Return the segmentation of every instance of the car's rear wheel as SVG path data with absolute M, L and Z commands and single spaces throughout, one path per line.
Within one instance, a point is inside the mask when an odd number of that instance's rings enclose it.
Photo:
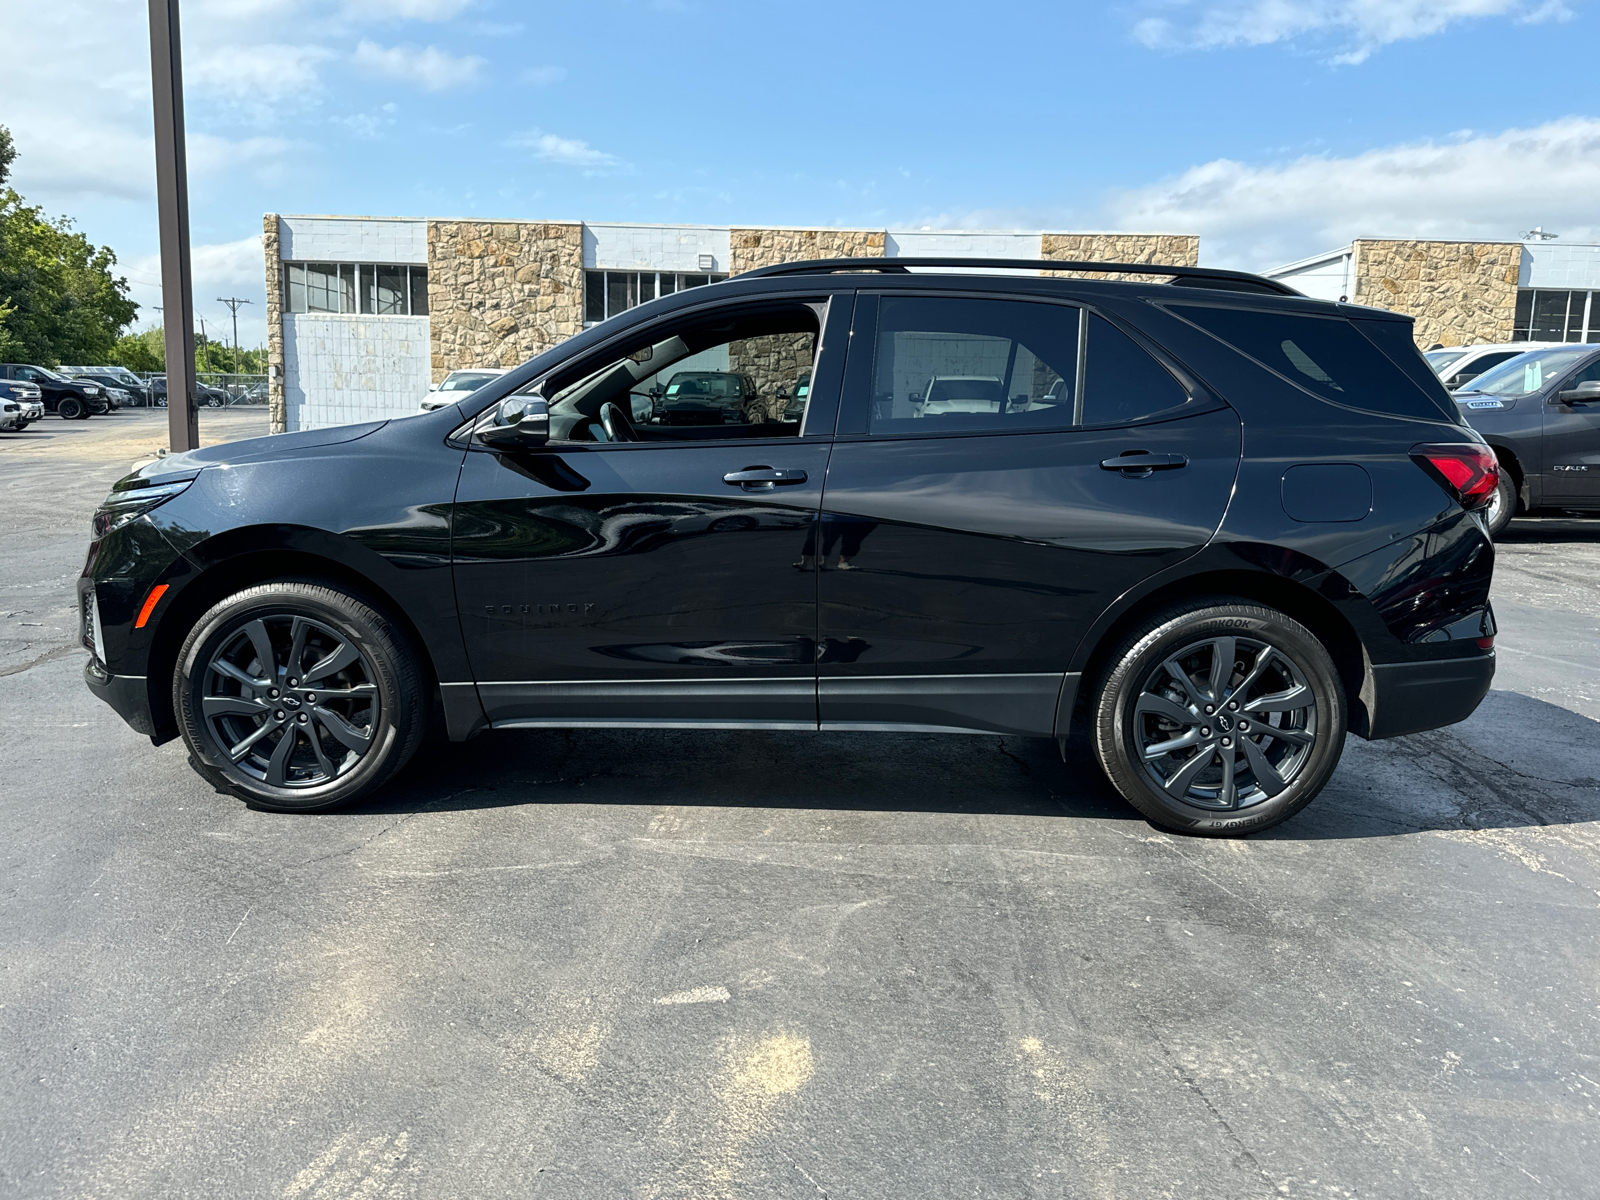
M 1502 467 L 1496 489 L 1485 511 L 1488 532 L 1492 538 L 1497 537 L 1508 527 L 1517 510 L 1518 502 L 1517 490 L 1509 472 Z
M 1097 758 L 1120 793 L 1153 822 L 1175 831 L 1210 836 L 1233 836 L 1264 830 L 1294 815 L 1319 793 L 1339 761 L 1346 730 L 1345 698 L 1339 676 L 1326 649 L 1308 629 L 1281 612 L 1240 598 L 1210 597 L 1189 601 L 1156 614 L 1129 633 L 1113 651 L 1092 703 Z
M 173 685 L 174 710 L 198 771 L 218 788 L 239 796 L 255 807 L 276 811 L 316 811 L 369 796 L 406 763 L 422 737 L 425 715 L 418 654 L 399 625 L 371 603 L 338 588 L 310 581 L 274 581 L 249 588 L 218 603 L 194 625 L 180 652 Z

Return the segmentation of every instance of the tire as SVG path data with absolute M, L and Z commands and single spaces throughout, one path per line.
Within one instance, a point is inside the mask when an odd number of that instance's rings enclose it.
M 182 645 L 173 679 L 173 708 L 196 770 L 219 790 L 238 796 L 254 808 L 281 812 L 322 810 L 367 797 L 389 780 L 410 758 L 423 736 L 427 713 L 418 651 L 397 624 L 371 603 L 334 586 L 303 580 L 284 580 L 255 585 L 221 601 L 199 619 Z M 273 658 L 271 673 L 261 666 L 264 653 Z
M 1516 487 L 1508 471 L 1502 468 L 1495 494 L 1485 511 L 1487 530 L 1491 538 L 1497 538 L 1508 527 L 1518 508 L 1518 496 Z
M 82 400 L 69 396 L 58 403 L 57 412 L 63 420 L 74 420 L 83 418 L 88 415 L 87 408 Z
M 208 396 L 206 402 L 207 407 L 214 408 L 219 408 L 222 406 L 221 401 L 214 396 Z
M 1276 609 L 1235 597 L 1203 597 L 1160 611 L 1136 627 L 1114 648 L 1091 704 L 1096 755 L 1115 788 L 1149 820 L 1172 831 L 1203 836 L 1239 836 L 1270 828 L 1300 811 L 1320 792 L 1340 760 L 1346 730 L 1346 703 L 1341 681 L 1327 650 L 1307 628 Z M 1227 674 L 1214 684 L 1211 670 L 1219 654 L 1233 658 Z M 1169 744 L 1165 753 L 1147 758 L 1149 748 Z M 1282 729 L 1284 737 L 1262 732 Z

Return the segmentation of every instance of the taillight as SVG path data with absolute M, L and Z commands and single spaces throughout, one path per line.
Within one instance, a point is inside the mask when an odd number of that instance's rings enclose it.
M 1494 452 L 1488 446 L 1475 443 L 1418 444 L 1410 450 L 1411 457 L 1452 494 L 1465 509 L 1474 510 L 1485 507 L 1493 497 L 1499 483 L 1499 468 Z

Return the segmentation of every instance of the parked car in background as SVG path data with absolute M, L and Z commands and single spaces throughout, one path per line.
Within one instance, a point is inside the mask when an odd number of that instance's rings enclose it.
M 372 794 L 405 765 L 436 710 L 455 741 L 488 729 L 641 727 L 950 732 L 1063 739 L 1082 728 L 1111 784 L 1153 823 L 1207 837 L 1267 829 L 1308 805 L 1335 771 L 1347 737 L 1388 738 L 1456 723 L 1475 711 L 1494 677 L 1493 550 L 1479 512 L 1496 490 L 1496 458 L 1416 350 L 1409 316 L 1306 298 L 1264 277 L 1186 267 L 1138 267 L 1178 277 L 1181 286 L 1057 276 L 970 274 L 970 259 L 853 259 L 779 265 L 643 303 L 579 333 L 439 412 L 220 445 L 154 460 L 118 482 L 97 512 L 78 594 L 87 686 L 157 744 L 182 736 L 190 763 L 213 785 L 263 809 L 311 811 Z M 733 409 L 754 389 L 740 373 L 680 370 L 663 413 L 707 413 L 716 423 L 632 420 L 638 386 L 691 362 L 741 362 L 770 351 L 774 338 L 809 341 L 814 376 L 805 423 L 741 422 Z M 933 378 L 998 377 L 1003 407 L 932 412 L 906 402 Z
M 1501 470 L 1495 497 L 1485 511 L 1491 535 L 1502 532 L 1515 514 L 1545 507 L 1600 514 L 1600 344 L 1559 344 L 1554 347 L 1527 351 L 1476 377 L 1469 386 L 1452 395 L 1466 421 L 1480 432 L 1496 454 Z
M 22 380 L 0 379 L 0 402 L 13 402 L 18 405 L 19 415 L 13 427 L 16 431 L 24 430 L 32 423 L 41 419 L 44 413 L 41 390 L 37 385 Z
M 0 364 L 0 379 L 15 380 L 31 383 L 39 388 L 45 411 L 55 413 L 66 419 L 86 419 L 94 412 L 106 412 L 110 404 L 100 384 L 71 380 L 49 369 L 30 364 Z
M 1527 351 L 1557 347 L 1568 344 L 1559 342 L 1526 342 L 1484 344 L 1452 349 L 1453 358 L 1441 359 L 1445 365 L 1436 369 L 1447 390 L 1453 391 L 1467 386 L 1479 375 Z M 1431 354 L 1440 354 L 1444 352 L 1435 351 Z
M 677 425 L 714 425 L 746 423 L 749 410 L 758 400 L 757 390 L 752 377 L 740 373 L 712 371 L 686 371 L 673 374 L 664 389 L 652 393 L 649 421 L 656 424 Z
M 786 422 L 797 422 L 803 420 L 810 392 L 811 372 L 807 371 L 800 374 L 792 389 L 781 390 L 778 397 L 783 402 L 782 419 Z
M 504 374 L 505 370 L 496 368 L 452 370 L 440 383 L 429 385 L 428 393 L 421 402 L 421 412 L 430 412 L 452 403 Z
M 0 431 L 9 432 L 14 432 L 26 427 L 23 405 L 16 401 L 9 399 L 0 399 Z
M 146 383 L 126 368 L 119 366 L 64 367 L 58 368 L 58 373 L 72 378 L 89 380 L 100 384 L 108 389 L 119 389 L 128 398 L 121 403 L 148 406 L 151 402 L 149 389 Z

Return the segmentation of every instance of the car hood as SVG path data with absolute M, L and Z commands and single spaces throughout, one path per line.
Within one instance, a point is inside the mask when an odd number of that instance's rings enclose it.
M 376 421 L 241 440 L 158 459 L 142 468 L 138 473 L 148 478 L 219 466 L 234 466 L 271 460 L 300 450 L 352 442 L 371 435 L 388 424 L 387 420 Z

